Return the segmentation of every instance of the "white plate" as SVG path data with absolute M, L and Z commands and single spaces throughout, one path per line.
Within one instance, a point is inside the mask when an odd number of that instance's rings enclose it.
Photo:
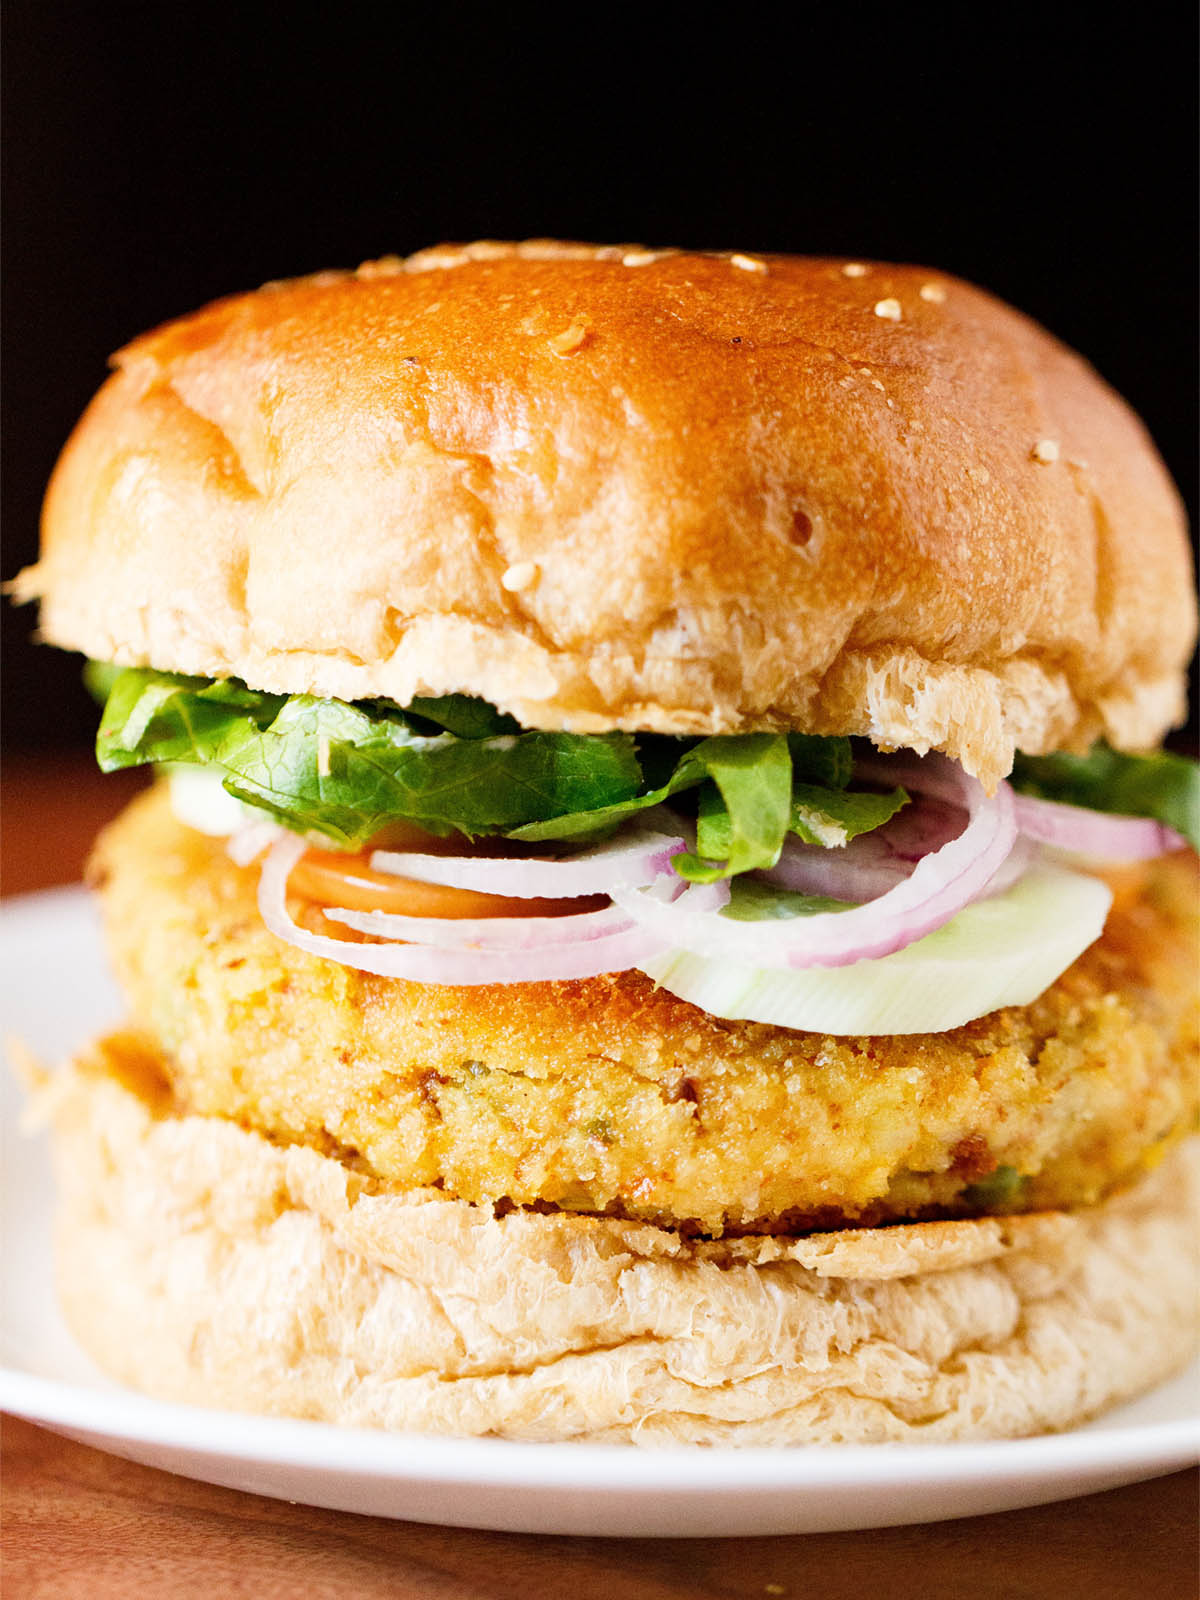
M 93 1367 L 67 1334 L 54 1305 L 49 1256 L 50 1193 L 43 1140 L 21 1138 L 16 1127 L 18 1092 L 4 1073 L 1 1215 L 5 1244 L 0 1282 L 0 1406 L 70 1436 L 137 1461 L 214 1483 L 324 1507 L 452 1525 L 533 1532 L 612 1535 L 747 1535 L 856 1529 L 997 1512 L 1118 1486 L 1187 1466 L 1200 1445 L 1200 1373 L 1195 1370 L 1099 1422 L 1068 1434 L 994 1444 L 731 1450 L 658 1450 L 417 1437 L 225 1413 L 157 1402 L 115 1386 Z M 15 900 L 0 911 L 3 1025 L 48 1058 L 59 1057 L 121 1012 L 105 971 L 94 916 L 84 891 L 73 888 Z

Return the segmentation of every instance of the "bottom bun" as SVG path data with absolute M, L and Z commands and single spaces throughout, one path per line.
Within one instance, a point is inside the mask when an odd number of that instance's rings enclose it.
M 1178 1150 L 1136 1187 L 1088 1211 L 893 1226 L 819 1235 L 698 1241 L 644 1223 L 468 1204 L 434 1190 L 396 1191 L 311 1148 L 281 1147 L 228 1121 L 177 1112 L 142 1041 L 116 1034 L 47 1082 L 41 1093 L 54 1125 L 58 1183 L 57 1264 L 62 1306 L 79 1341 L 112 1375 L 159 1398 L 389 1429 L 539 1439 L 753 1445 L 995 1438 L 1069 1427 L 1167 1377 L 1187 1360 L 1196 1336 L 1200 1170 L 1195 1148 Z

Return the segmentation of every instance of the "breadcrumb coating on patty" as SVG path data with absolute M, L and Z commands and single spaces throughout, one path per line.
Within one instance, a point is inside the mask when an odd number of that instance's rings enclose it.
M 948 1033 L 889 1037 L 834 1037 L 712 1017 L 632 972 L 577 982 L 455 988 L 384 979 L 307 955 L 270 935 L 256 912 L 256 869 L 236 868 L 216 841 L 175 821 L 162 785 L 139 797 L 102 836 L 93 863 L 115 966 L 136 1023 L 162 1047 L 179 1105 L 342 1158 L 392 1183 L 437 1187 L 459 1198 L 628 1216 L 705 1233 L 802 1230 L 916 1217 L 1089 1204 L 1154 1163 L 1195 1122 L 1200 1094 L 1200 1006 L 1196 991 L 1196 857 L 1182 853 L 1125 876 L 1103 937 L 1031 1006 L 1006 1008 Z

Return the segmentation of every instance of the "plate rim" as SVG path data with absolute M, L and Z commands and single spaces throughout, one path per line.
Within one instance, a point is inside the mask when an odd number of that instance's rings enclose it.
M 570 1441 L 547 1442 L 364 1429 L 317 1421 L 228 1411 L 157 1399 L 126 1389 L 93 1388 L 7 1366 L 0 1368 L 0 1409 L 34 1422 L 255 1463 L 358 1474 L 380 1481 L 419 1474 L 424 1480 L 478 1486 L 625 1493 L 641 1487 L 671 1492 L 882 1488 L 899 1481 L 929 1485 L 949 1477 L 960 1483 L 982 1484 L 1015 1476 L 1042 1482 L 1072 1471 L 1097 1475 L 1134 1468 L 1177 1470 L 1200 1458 L 1200 1417 L 1034 1435 L 1011 1440 L 824 1446 L 658 1446 L 643 1450 Z

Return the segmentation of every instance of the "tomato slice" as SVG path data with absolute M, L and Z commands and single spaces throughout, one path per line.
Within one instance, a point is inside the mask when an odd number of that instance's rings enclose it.
M 543 917 L 568 915 L 600 909 L 607 903 L 606 896 L 596 896 L 565 899 L 531 899 L 508 897 L 427 883 L 376 872 L 370 867 L 368 854 L 349 855 L 310 848 L 293 869 L 289 884 L 289 893 L 318 905 L 368 911 L 373 910 L 412 916 L 456 919 L 491 917 Z

